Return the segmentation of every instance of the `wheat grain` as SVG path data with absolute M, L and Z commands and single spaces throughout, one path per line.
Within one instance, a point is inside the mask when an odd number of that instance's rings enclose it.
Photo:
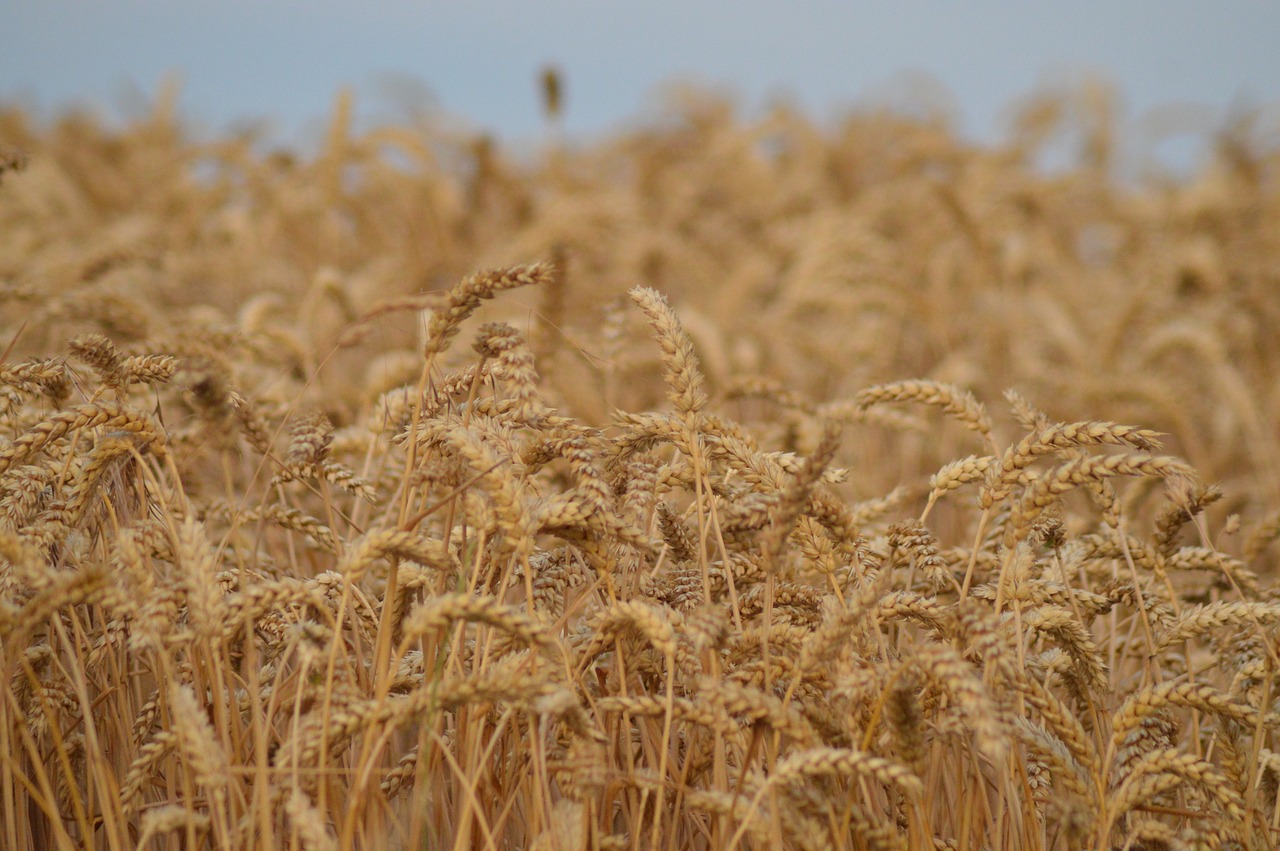
M 1041 99 L 1018 111 L 1008 150 L 961 144 L 941 125 L 883 113 L 820 126 L 784 105 L 748 119 L 717 97 L 689 96 L 657 123 L 525 159 L 435 123 L 355 131 L 343 97 L 319 155 L 268 153 L 239 138 L 190 143 L 165 100 L 145 120 L 110 129 L 84 117 L 42 122 L 0 105 L 0 135 L 32 154 L 28 171 L 0 150 L 0 324 L 9 329 L 0 378 L 0 813 L 0 847 L 203 846 L 579 848 L 1265 848 L 1276 820 L 1274 515 L 1274 358 L 1275 158 L 1267 142 L 1234 127 L 1217 135 L 1211 165 L 1187 179 L 1124 185 L 1105 168 L 1112 129 L 1092 92 Z M 1083 168 L 1038 173 L 1044 139 L 1083 129 Z M 555 262 L 462 276 L 481 257 L 553 256 Z M 967 429 L 951 435 L 905 404 L 933 407 Z M 1160 427 L 1186 461 L 1163 455 L 1154 431 L 1109 420 Z M 475 351 L 450 346 L 473 320 Z M 628 288 L 647 325 L 624 312 Z
M 692 344 L 664 296 L 651 288 L 635 287 L 628 294 L 646 315 L 662 351 L 669 397 L 678 412 L 685 415 L 696 415 L 706 403 L 703 376 Z
M 294 788 L 284 802 L 284 809 L 303 848 L 307 851 L 336 851 L 339 847 L 335 837 L 330 833 L 326 820 L 321 813 L 301 790 Z
M 960 422 L 967 428 L 977 433 L 987 442 L 991 441 L 992 425 L 984 406 L 969 392 L 952 384 L 922 380 L 912 380 L 880 385 L 862 390 L 857 395 L 856 399 L 859 406 L 864 409 L 876 404 L 890 403 L 913 402 L 937 407 Z
M 547 264 L 533 264 L 480 273 L 465 278 L 447 294 L 445 303 L 433 312 L 427 326 L 427 339 L 423 350 L 428 357 L 443 351 L 458 332 L 460 324 L 479 308 L 483 300 L 490 299 L 504 291 L 523 286 L 548 284 L 553 278 L 554 270 Z
M 872 779 L 882 784 L 895 786 L 909 796 L 918 797 L 924 793 L 923 783 L 908 768 L 892 761 L 852 749 L 813 748 L 783 760 L 769 777 L 769 783 L 780 785 L 794 782 L 810 777 L 827 775 L 840 776 L 860 776 Z
M 402 624 L 402 630 L 405 640 L 430 632 L 459 620 L 488 624 L 541 649 L 550 650 L 553 642 L 543 633 L 543 625 L 536 620 L 503 605 L 493 598 L 475 598 L 460 594 L 452 594 L 429 599 L 417 607 Z
M 1076 447 L 1096 445 L 1113 445 L 1128 446 L 1149 452 L 1158 450 L 1163 446 L 1158 440 L 1158 433 L 1137 427 L 1097 421 L 1050 425 L 1028 435 L 1004 453 L 998 464 L 991 467 L 980 497 L 981 507 L 987 508 L 1008 497 L 1013 485 L 1024 468 L 1045 455 Z
M 54 415 L 34 426 L 23 435 L 0 448 L 0 474 L 18 464 L 23 463 L 52 443 L 73 432 L 85 429 L 101 427 L 134 435 L 158 454 L 163 454 L 164 441 L 151 422 L 141 414 L 112 403 L 96 403 L 76 407 Z
M 198 834 L 203 834 L 211 828 L 210 816 L 195 812 L 183 805 L 175 804 L 149 810 L 142 815 L 141 824 L 141 832 L 138 843 L 140 847 L 144 847 L 156 837 L 180 830 L 192 831 Z
M 1181 753 L 1174 749 L 1165 749 L 1148 753 L 1136 761 L 1128 775 L 1109 802 L 1108 814 L 1113 819 L 1128 812 L 1159 794 L 1186 782 L 1194 783 L 1211 799 L 1217 802 L 1226 816 L 1238 824 L 1243 816 L 1243 801 L 1219 771 L 1209 764 L 1193 755 Z

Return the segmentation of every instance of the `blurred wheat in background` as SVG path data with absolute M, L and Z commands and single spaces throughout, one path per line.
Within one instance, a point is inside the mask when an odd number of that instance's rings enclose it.
M 82 116 L 38 126 L 20 110 L 0 110 L 0 561 L 0 848 L 969 849 L 1271 849 L 1280 841 L 1275 555 L 1280 503 L 1280 156 L 1240 127 L 1223 130 L 1205 167 L 1185 181 L 1117 182 L 1105 114 L 1083 123 L 1080 161 L 1051 175 L 1031 167 L 1065 112 L 1049 97 L 1027 107 L 1009 144 L 975 148 L 934 122 L 863 113 L 823 128 L 784 106 L 750 121 L 713 96 L 696 95 L 639 130 L 518 160 L 495 142 L 410 123 L 355 133 L 343 98 L 316 156 L 264 152 L 249 139 L 189 140 L 164 100 L 150 117 L 115 131 Z

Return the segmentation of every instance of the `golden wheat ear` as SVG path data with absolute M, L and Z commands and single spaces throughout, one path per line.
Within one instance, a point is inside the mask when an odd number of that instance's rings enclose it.
M 696 416 L 707 402 L 702 373 L 691 342 L 665 296 L 655 290 L 645 287 L 635 287 L 629 293 L 631 298 L 643 311 L 652 329 L 661 349 L 669 398 L 679 413 Z

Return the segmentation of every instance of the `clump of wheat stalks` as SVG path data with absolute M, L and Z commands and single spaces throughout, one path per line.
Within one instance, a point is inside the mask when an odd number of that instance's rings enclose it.
M 1115 212 L 1095 169 L 1053 185 L 918 126 L 870 123 L 826 141 L 785 112 L 752 131 L 706 105 L 688 112 L 686 125 L 619 151 L 559 152 L 556 171 L 523 174 L 482 145 L 465 185 L 434 181 L 436 148 L 404 129 L 353 138 L 342 106 L 317 161 L 257 160 L 234 145 L 203 152 L 253 186 L 255 206 L 228 202 L 231 183 L 192 181 L 173 152 L 195 158 L 163 111 L 117 140 L 84 123 L 38 135 L 12 114 L 3 125 L 36 150 L 0 187 L 6 339 L 0 382 L 0 844 L 6 848 L 148 847 L 457 848 L 1270 848 L 1280 819 L 1275 686 L 1280 605 L 1270 588 L 1275 469 L 1264 429 L 1274 408 L 1250 321 L 1276 312 L 1257 270 L 1277 207 L 1266 160 L 1247 152 L 1191 188 L 1148 199 L 1167 214 Z M 1089 347 L 1081 329 L 1097 327 L 1088 289 L 1132 271 L 1135 283 L 1108 335 L 1152 334 L 1139 346 Z M 1082 207 L 1125 229 L 1137 260 L 1071 256 Z M 1003 286 L 1007 313 L 988 308 L 977 343 L 955 305 L 971 267 Z M 747 143 L 766 128 L 797 144 L 794 156 L 767 163 Z M 560 259 L 474 272 L 471 257 L 516 252 Z M 1201 252 L 1169 268 L 1162 240 L 1186 232 Z M 379 154 L 389 144 L 421 165 L 408 181 Z M 608 183 L 617 156 L 646 177 L 633 188 Z M 421 228 L 407 243 L 380 211 L 395 207 Z M 147 197 L 120 190 L 148 163 Z M 1004 379 L 1039 390 L 998 402 Z M 923 166 L 888 156 L 907 139 Z M 868 128 L 888 136 L 886 151 L 865 148 Z M 1212 193 L 1223 185 L 1248 190 L 1239 202 Z M 206 275 L 228 289 L 189 293 Z M 435 289 L 396 295 L 401 279 Z M 606 258 L 620 220 L 630 233 Z

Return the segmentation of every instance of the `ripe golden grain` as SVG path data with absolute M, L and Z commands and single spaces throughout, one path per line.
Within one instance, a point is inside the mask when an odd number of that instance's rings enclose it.
M 662 126 L 555 153 L 552 168 L 431 127 L 355 131 L 344 99 L 317 158 L 262 154 L 241 139 L 191 146 L 164 112 L 116 131 L 79 118 L 41 127 L 0 106 L 0 136 L 31 149 L 30 169 L 0 150 L 0 324 L 10 329 L 0 374 L 0 848 L 381 848 L 800 849 L 1273 847 L 1279 786 L 1274 539 L 1280 535 L 1274 280 L 1280 217 L 1276 154 L 1226 134 L 1214 165 L 1183 184 L 1120 186 L 1098 164 L 1048 179 L 1028 168 L 1042 116 L 1025 116 L 1007 151 L 958 144 L 941 127 L 880 115 L 824 130 L 783 109 L 749 124 L 704 98 Z

